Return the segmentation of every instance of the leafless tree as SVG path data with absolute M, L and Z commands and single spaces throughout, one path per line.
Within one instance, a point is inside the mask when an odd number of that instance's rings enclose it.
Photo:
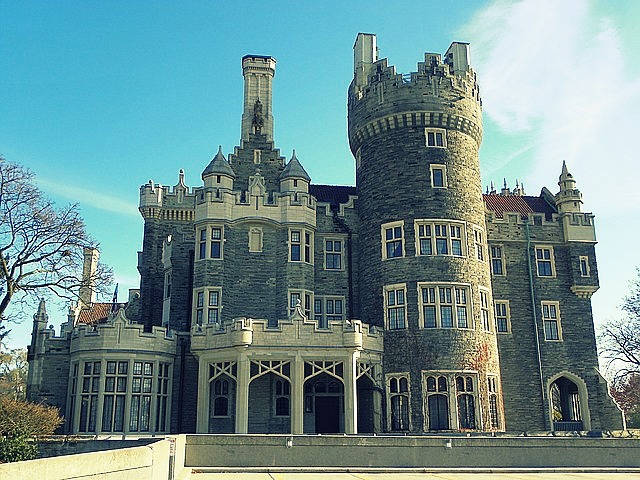
M 20 165 L 9 162 L 0 156 L 0 342 L 7 333 L 5 322 L 20 319 L 21 313 L 9 308 L 11 304 L 25 303 L 33 305 L 31 300 L 52 295 L 64 299 L 72 300 L 77 299 L 80 287 L 90 282 L 98 292 L 105 292 L 111 281 L 111 270 L 100 263 L 90 279 L 83 279 L 84 247 L 96 247 L 96 243 L 87 234 L 76 203 L 58 209 L 35 185 L 33 173 Z
M 602 357 L 608 361 L 609 367 L 613 372 L 614 384 L 626 384 L 629 377 L 640 375 L 640 269 L 638 269 L 638 278 L 631 283 L 631 289 L 628 295 L 623 299 L 622 309 L 624 313 L 623 317 L 610 320 L 603 326 L 599 337 Z

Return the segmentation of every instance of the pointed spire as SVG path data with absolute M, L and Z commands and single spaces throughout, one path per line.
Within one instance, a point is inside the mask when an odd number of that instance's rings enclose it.
M 582 212 L 582 195 L 576 186 L 576 182 L 572 175 L 569 172 L 565 161 L 563 160 L 562 170 L 559 179 L 558 184 L 560 188 L 558 193 L 555 195 L 557 207 L 560 213 L 571 212 Z
M 287 178 L 291 178 L 302 179 L 307 182 L 311 182 L 311 179 L 297 158 L 296 153 L 294 148 L 293 153 L 291 158 L 280 175 L 280 179 L 283 180 Z
M 227 161 L 222 151 L 222 146 L 220 145 L 217 153 L 209 164 L 202 173 L 203 181 L 206 176 L 213 175 L 225 175 L 232 178 L 235 178 L 235 173 Z

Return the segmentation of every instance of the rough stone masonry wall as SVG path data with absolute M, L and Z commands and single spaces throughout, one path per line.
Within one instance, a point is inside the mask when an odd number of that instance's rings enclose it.
M 488 429 L 486 373 L 499 374 L 495 333 L 482 330 L 479 287 L 491 288 L 488 262 L 477 260 L 473 246 L 473 225 L 484 229 L 484 206 L 482 201 L 478 154 L 481 127 L 479 104 L 467 88 L 452 88 L 457 79 L 441 79 L 437 96 L 433 96 L 433 85 L 425 79 L 415 79 L 409 84 L 401 84 L 396 76 L 382 81 L 371 80 L 360 100 L 351 90 L 349 101 L 349 135 L 353 152 L 361 160 L 356 172 L 357 179 L 360 246 L 359 282 L 370 290 L 362 296 L 361 311 L 363 320 L 383 326 L 384 312 L 383 289 L 385 285 L 406 284 L 407 329 L 385 332 L 385 349 L 384 372 L 410 372 L 412 431 L 421 431 L 426 425 L 422 387 L 422 370 L 475 370 L 479 372 L 478 386 L 480 391 L 478 414 L 482 409 L 483 427 Z M 418 282 L 469 283 L 473 315 L 473 329 L 423 329 L 419 323 Z M 465 257 L 417 256 L 414 219 L 449 219 L 467 222 Z M 400 220 L 404 221 L 404 257 L 382 260 L 381 224 Z M 425 126 L 446 129 L 447 148 L 426 148 Z M 433 188 L 430 179 L 431 164 L 446 166 L 447 188 Z
M 535 298 L 531 298 L 527 257 L 526 229 L 524 223 L 515 217 L 496 220 L 490 217 L 487 223 L 489 243 L 502 246 L 505 275 L 493 275 L 494 300 L 508 300 L 511 314 L 511 331 L 498 335 L 502 377 L 502 384 L 507 430 L 548 430 L 552 429 L 548 403 L 548 386 L 553 377 L 565 372 L 575 375 L 584 381 L 587 388 L 592 430 L 609 430 L 622 428 L 621 417 L 610 397 L 597 370 L 598 364 L 590 299 L 577 297 L 569 288 L 575 284 L 597 285 L 597 270 L 594 247 L 590 244 L 564 241 L 561 225 L 556 220 L 531 222 L 530 233 L 532 248 L 530 256 Z M 562 342 L 545 341 L 541 305 L 541 301 L 559 301 Z M 556 277 L 538 277 L 534 252 L 535 245 L 553 245 Z M 582 278 L 579 272 L 579 256 L 589 256 L 591 266 L 590 277 Z M 536 312 L 542 364 L 542 385 L 536 347 L 536 332 L 533 315 L 533 308 Z

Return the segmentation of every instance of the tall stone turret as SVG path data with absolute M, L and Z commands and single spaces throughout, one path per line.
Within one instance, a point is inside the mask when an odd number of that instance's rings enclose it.
M 249 134 L 264 134 L 267 141 L 273 141 L 272 89 L 272 84 L 275 73 L 276 60 L 271 56 L 248 55 L 242 58 L 242 65 L 244 80 L 244 106 L 242 118 L 241 137 L 243 141 L 249 139 Z
M 426 53 L 416 72 L 401 75 L 383 59 L 378 59 L 375 35 L 359 34 L 354 47 L 354 78 L 349 89 L 348 108 L 349 142 L 355 159 L 360 223 L 360 285 L 368 285 L 368 293 L 361 296 L 359 317 L 365 321 L 385 328 L 385 371 L 391 394 L 403 385 L 410 391 L 410 429 L 414 431 L 466 428 L 501 429 L 498 352 L 493 318 L 490 270 L 487 255 L 484 205 L 482 195 L 478 151 L 482 137 L 481 102 L 475 74 L 469 63 L 469 44 L 453 42 L 442 59 L 440 54 Z M 454 408 L 466 392 L 473 392 L 479 405 Z M 459 414 L 466 407 L 475 409 L 475 422 Z

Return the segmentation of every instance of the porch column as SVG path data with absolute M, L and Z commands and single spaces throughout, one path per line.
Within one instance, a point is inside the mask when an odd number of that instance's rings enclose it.
M 238 358 L 238 370 L 236 386 L 236 410 L 235 433 L 248 433 L 249 382 L 250 376 L 250 362 L 246 354 L 241 353 Z
M 292 361 L 291 384 L 291 434 L 304 434 L 304 359 L 298 354 Z
M 345 434 L 357 434 L 357 405 L 356 382 L 356 356 L 353 352 L 350 356 L 345 359 L 344 372 L 344 382 L 345 392 L 344 396 L 345 412 Z

